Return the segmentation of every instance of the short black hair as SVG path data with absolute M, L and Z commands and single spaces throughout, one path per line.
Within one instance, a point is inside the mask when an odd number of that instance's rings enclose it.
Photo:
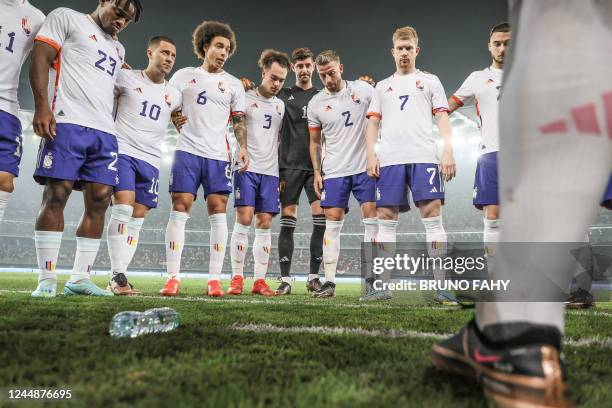
M 501 32 L 510 32 L 511 30 L 510 24 L 507 22 L 503 22 L 496 25 L 491 29 L 490 33 L 490 37 L 494 34 L 492 33 Z
M 167 42 L 175 46 L 176 47 L 175 43 L 171 38 L 166 36 L 160 35 L 161 36 L 157 36 L 151 37 L 148 41 L 148 47 L 157 47 L 163 40 L 163 42 Z
M 135 22 L 138 22 L 140 18 L 143 8 L 142 4 L 140 0 L 125 0 L 125 5 L 130 6 L 128 5 L 133 5 L 135 9 L 136 13 L 134 19 Z M 123 0 L 115 0 L 115 5 L 117 5 Z

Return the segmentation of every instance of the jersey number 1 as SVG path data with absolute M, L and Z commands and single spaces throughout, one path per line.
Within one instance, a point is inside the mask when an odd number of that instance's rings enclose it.
M 15 38 L 16 33 L 14 32 L 10 32 L 12 33 L 8 33 L 9 40 L 9 44 L 5 47 L 6 50 L 12 53 L 13 53 L 13 46 Z

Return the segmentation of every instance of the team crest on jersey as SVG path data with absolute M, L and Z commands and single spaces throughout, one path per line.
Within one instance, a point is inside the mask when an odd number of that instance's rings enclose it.
M 332 107 L 329 105 L 327 105 L 325 109 L 326 113 L 327 112 L 332 110 Z
M 165 94 L 164 98 L 166 103 L 168 106 L 169 107 L 170 107 L 172 103 L 171 96 L 172 95 L 166 94 Z
M 385 92 L 387 93 L 389 92 L 393 92 L 393 89 L 390 85 Z
M 226 89 L 225 90 L 225 86 L 223 82 L 224 81 L 219 81 L 218 85 L 218 89 L 223 93 L 224 93 Z
M 89 38 L 90 39 L 96 42 L 98 42 L 97 37 L 94 35 L 90 35 Z
M 48 169 L 50 169 L 53 165 L 53 158 L 54 160 L 53 154 L 52 152 L 48 152 L 45 156 L 43 160 L 43 168 Z
M 356 94 L 352 93 L 354 94 L 351 94 L 351 98 L 354 103 L 358 104 L 362 103 L 361 102 L 359 98 Z
M 417 80 L 416 83 L 416 88 L 422 91 L 424 90 L 424 86 L 421 80 Z
M 32 32 L 32 28 L 29 20 L 28 17 L 23 17 L 21 20 L 21 25 L 23 30 L 26 35 L 26 36 L 30 36 L 30 35 Z
M 142 95 L 143 92 L 141 88 L 139 87 L 135 88 L 133 90 L 138 93 L 141 93 Z
M 239 200 L 241 196 L 240 188 L 236 188 L 234 192 L 235 198 Z

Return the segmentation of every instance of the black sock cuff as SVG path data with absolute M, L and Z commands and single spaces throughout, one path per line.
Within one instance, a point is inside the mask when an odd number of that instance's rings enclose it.
M 325 215 L 323 214 L 315 214 L 317 215 L 312 215 L 313 224 L 314 226 L 325 227 L 326 223 Z
M 296 227 L 297 222 L 297 218 L 292 216 L 281 216 L 280 223 L 281 227 L 294 228 Z

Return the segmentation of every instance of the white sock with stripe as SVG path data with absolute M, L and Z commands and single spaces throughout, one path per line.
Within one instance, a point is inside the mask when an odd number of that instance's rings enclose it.
M 187 213 L 176 211 L 171 211 L 165 235 L 166 263 L 168 279 L 174 278 L 176 279 L 180 279 L 180 272 L 181 260 L 185 239 L 185 227 L 186 223 L 190 217 Z

